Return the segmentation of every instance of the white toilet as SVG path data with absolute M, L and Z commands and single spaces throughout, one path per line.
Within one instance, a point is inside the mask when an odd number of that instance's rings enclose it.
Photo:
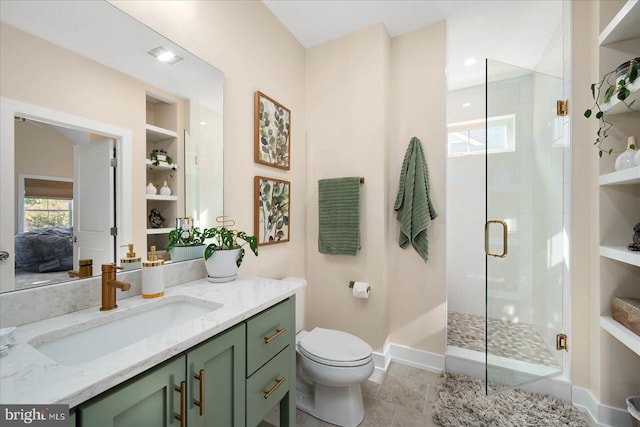
M 298 408 L 321 420 L 344 427 L 356 427 L 364 417 L 364 406 L 360 385 L 370 377 L 374 369 L 371 346 L 356 336 L 340 331 L 320 328 L 316 328 L 309 332 L 301 330 L 304 317 L 304 292 L 297 292 L 296 297 L 296 348 L 297 358 L 296 403 Z

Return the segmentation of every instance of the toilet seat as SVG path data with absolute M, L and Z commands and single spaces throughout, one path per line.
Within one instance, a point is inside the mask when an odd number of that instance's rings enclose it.
M 365 365 L 372 360 L 372 349 L 366 342 L 355 336 L 342 331 L 320 328 L 315 328 L 309 333 L 304 335 L 298 342 L 298 348 L 300 353 L 304 356 L 318 363 L 330 366 L 343 367 L 352 367 Z

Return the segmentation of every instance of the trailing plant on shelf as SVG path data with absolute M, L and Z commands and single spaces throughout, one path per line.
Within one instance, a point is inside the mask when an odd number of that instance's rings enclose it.
M 166 150 L 162 149 L 154 149 L 150 154 L 150 159 L 152 163 L 152 165 L 157 166 L 159 166 L 160 162 L 165 162 L 169 165 L 173 165 L 173 159 L 167 154 Z
M 614 150 L 611 148 L 607 149 L 602 145 L 613 125 L 606 117 L 606 111 L 601 108 L 615 97 L 631 112 L 640 112 L 640 109 L 634 108 L 635 99 L 630 102 L 627 100 L 631 94 L 629 86 L 635 82 L 638 76 L 638 67 L 640 60 L 639 58 L 635 58 L 621 65 L 614 70 L 605 74 L 598 83 L 591 84 L 591 91 L 594 102 L 593 106 L 584 112 L 584 116 L 587 118 L 594 116 L 599 122 L 599 127 L 594 144 L 598 150 L 599 156 L 602 157 L 604 153 L 611 154 Z M 634 149 L 637 147 L 630 147 Z
M 250 250 L 258 257 L 257 237 L 248 235 L 245 231 L 230 230 L 225 227 L 217 227 L 215 228 L 205 228 L 202 232 L 203 239 L 213 239 L 214 241 L 208 244 L 205 249 L 204 256 L 205 260 L 209 260 L 213 255 L 217 251 L 240 249 L 236 262 L 237 268 L 241 265 L 245 252 L 244 246 L 249 245 Z

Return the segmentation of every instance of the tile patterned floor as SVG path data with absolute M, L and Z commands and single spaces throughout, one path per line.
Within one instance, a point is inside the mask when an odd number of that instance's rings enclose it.
M 429 372 L 399 364 L 391 363 L 384 378 L 378 379 L 376 374 L 362 385 L 365 408 L 365 418 L 359 427 L 434 427 L 439 425 L 433 422 L 433 413 L 432 404 L 437 399 L 436 388 L 440 378 L 439 374 Z M 334 425 L 328 424 L 311 416 L 297 409 L 296 423 L 297 427 L 329 427 Z M 265 419 L 272 424 L 278 426 L 279 415 L 277 406 Z
M 559 367 L 558 362 L 544 344 L 543 338 L 533 326 L 528 324 L 511 322 L 498 319 L 489 319 L 489 351 L 495 355 L 541 365 Z M 481 316 L 454 312 L 448 312 L 448 345 L 483 352 L 485 351 L 485 318 Z

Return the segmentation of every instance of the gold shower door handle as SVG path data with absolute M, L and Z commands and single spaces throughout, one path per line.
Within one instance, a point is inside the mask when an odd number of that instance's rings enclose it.
M 502 220 L 488 220 L 485 225 L 485 253 L 490 256 L 501 258 L 506 258 L 508 251 L 508 227 L 506 222 Z M 492 223 L 498 224 L 502 225 L 503 229 L 503 252 L 500 254 L 490 252 L 489 243 L 489 228 Z

